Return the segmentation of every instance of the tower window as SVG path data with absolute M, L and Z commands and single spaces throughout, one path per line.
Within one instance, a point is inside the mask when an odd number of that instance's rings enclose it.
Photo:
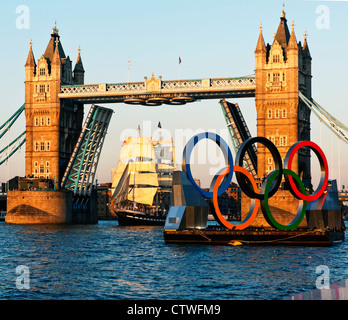
M 279 62 L 280 62 L 280 58 L 279 54 L 275 54 L 277 55 L 273 55 L 273 61 L 274 63 Z
M 39 87 L 40 93 L 44 93 L 45 91 L 45 85 L 40 85 Z
M 39 118 L 37 117 L 35 117 L 34 121 L 34 125 L 37 126 L 39 126 Z
M 280 73 L 273 73 L 273 82 L 279 82 L 280 77 Z
M 272 110 L 270 109 L 269 108 L 267 116 L 269 120 L 270 119 L 272 118 Z
M 42 142 L 40 144 L 40 151 L 45 151 L 45 144 L 46 143 Z
M 288 110 L 284 109 L 282 111 L 282 118 L 287 118 L 287 111 Z
M 50 151 L 50 142 L 47 142 L 46 145 L 46 151 Z
M 45 124 L 45 118 L 41 118 L 41 126 L 44 126 Z
M 35 142 L 35 151 L 39 151 L 39 143 L 37 142 Z
M 40 75 L 46 75 L 46 69 L 44 68 L 40 68 L 40 72 L 39 70 Z
M 284 72 L 282 76 L 283 78 L 283 82 L 287 81 L 286 80 L 286 74 Z
M 46 120 L 46 125 L 49 126 L 51 125 L 51 121 L 50 117 L 47 117 Z
M 279 118 L 279 111 L 277 108 L 275 111 L 275 118 Z
M 34 163 L 34 167 L 38 167 L 38 162 L 36 160 Z

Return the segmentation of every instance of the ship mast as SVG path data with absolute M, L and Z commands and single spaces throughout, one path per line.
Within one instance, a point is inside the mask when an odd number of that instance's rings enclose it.
M 136 164 L 138 160 L 137 156 L 135 159 L 134 173 L 134 177 L 133 194 L 133 209 L 135 209 L 135 190 L 136 184 L 135 186 L 136 172 Z M 141 129 L 139 124 L 138 126 L 138 133 L 140 139 L 141 136 Z M 140 160 L 141 162 L 141 157 Z M 141 140 L 140 141 L 141 143 Z

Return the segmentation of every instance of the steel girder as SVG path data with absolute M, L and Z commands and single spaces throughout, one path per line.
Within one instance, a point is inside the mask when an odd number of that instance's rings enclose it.
M 109 109 L 94 105 L 92 105 L 81 132 L 62 180 L 61 187 L 73 191 L 74 195 L 90 196 L 93 189 L 93 184 L 102 148 L 113 111 Z

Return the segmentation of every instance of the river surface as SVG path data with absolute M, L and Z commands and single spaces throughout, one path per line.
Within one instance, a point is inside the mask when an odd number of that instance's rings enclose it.
M 348 235 L 346 231 L 346 241 L 332 247 L 295 247 L 287 246 L 267 247 L 237 246 L 165 245 L 163 238 L 163 227 L 121 227 L 114 221 L 100 221 L 97 225 L 79 226 L 22 226 L 0 223 L 1 265 L 0 290 L 0 300 L 32 299 L 39 300 L 53 299 L 58 300 L 86 299 L 111 300 L 129 299 L 146 300 L 152 299 L 161 300 L 195 300 L 199 299 L 220 300 L 261 300 L 286 299 L 293 295 L 315 289 L 317 276 L 316 268 L 323 265 L 329 267 L 331 283 L 348 278 Z

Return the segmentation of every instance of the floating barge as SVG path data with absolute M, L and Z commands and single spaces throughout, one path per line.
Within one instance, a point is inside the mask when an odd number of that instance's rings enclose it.
M 344 241 L 346 228 L 342 216 L 339 205 L 336 181 L 330 181 L 324 195 L 317 200 L 312 202 L 307 206 L 306 215 L 306 225 L 292 230 L 280 230 L 267 226 L 255 226 L 251 225 L 243 230 L 228 229 L 220 225 L 212 226 L 207 224 L 209 207 L 207 203 L 188 180 L 186 174 L 182 172 L 174 172 L 173 181 L 173 201 L 167 216 L 164 228 L 164 241 L 168 244 L 196 244 L 219 245 L 274 245 L 311 246 L 330 246 Z
M 249 228 L 240 231 L 234 230 L 229 230 L 214 226 L 203 229 L 186 229 L 182 230 L 166 229 L 164 231 L 164 239 L 166 243 L 187 244 L 227 245 L 272 245 L 319 246 L 330 246 L 344 241 L 344 230 L 338 230 L 318 229 L 314 230 L 306 229 L 298 229 L 291 231 L 282 231 L 269 228 Z

